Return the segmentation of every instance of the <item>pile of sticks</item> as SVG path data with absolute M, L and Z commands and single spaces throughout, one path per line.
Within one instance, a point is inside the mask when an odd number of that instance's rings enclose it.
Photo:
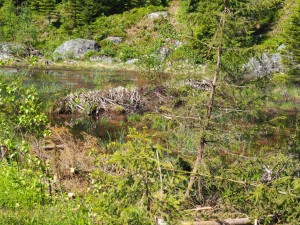
M 120 108 L 118 109 L 124 111 L 127 113 L 132 112 L 136 112 L 143 108 L 143 104 L 138 88 L 133 88 L 118 87 L 108 90 L 99 91 L 99 90 L 80 93 L 70 94 L 65 97 L 60 99 L 54 106 L 54 112 L 65 114 L 76 113 L 84 114 L 89 115 L 98 115 L 102 112 L 112 110 L 115 108 Z

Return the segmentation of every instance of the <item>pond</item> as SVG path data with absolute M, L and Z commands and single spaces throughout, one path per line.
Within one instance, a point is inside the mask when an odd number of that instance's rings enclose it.
M 83 91 L 86 90 L 107 89 L 119 86 L 142 86 L 147 84 L 141 75 L 136 72 L 120 72 L 105 70 L 51 70 L 24 70 L 13 68 L 0 68 L 0 78 L 7 80 L 21 79 L 23 85 L 28 87 L 32 86 L 35 87 L 46 108 L 50 108 L 52 103 L 62 96 L 66 95 L 71 92 Z M 126 132 L 126 128 L 125 124 L 126 118 L 124 115 L 119 115 L 105 114 L 98 118 L 84 117 L 76 115 L 54 115 L 49 112 L 49 118 L 52 125 L 63 126 L 67 126 L 75 137 L 81 138 L 81 132 L 86 132 L 105 141 L 115 140 L 122 137 Z

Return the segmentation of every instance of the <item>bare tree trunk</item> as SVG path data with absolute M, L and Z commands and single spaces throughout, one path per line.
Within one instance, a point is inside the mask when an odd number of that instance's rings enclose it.
M 212 87 L 207 105 L 207 111 L 202 134 L 201 133 L 200 141 L 197 153 L 196 158 L 193 169 L 188 185 L 185 195 L 187 198 L 189 195 L 196 178 L 196 175 L 198 171 L 198 167 L 201 165 L 202 161 L 202 157 L 205 149 L 206 139 L 206 131 L 208 130 L 212 113 L 214 100 L 216 89 L 217 84 L 220 73 L 221 61 L 222 51 L 223 33 L 225 25 L 225 21 L 226 7 L 223 13 L 223 15 L 220 21 L 221 27 L 220 39 L 219 44 L 217 48 L 217 60 L 216 65 L 213 82 L 212 83 Z

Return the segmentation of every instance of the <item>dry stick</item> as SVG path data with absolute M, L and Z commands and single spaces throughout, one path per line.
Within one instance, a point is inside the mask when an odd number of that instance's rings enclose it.
M 44 157 L 40 147 L 39 141 L 35 138 L 36 144 L 38 148 L 39 156 L 39 157 L 42 161 L 45 168 L 42 169 L 43 173 L 45 173 L 46 177 L 47 177 L 48 185 L 48 190 L 51 202 L 52 200 L 52 185 L 51 183 L 49 170 L 47 169 L 47 165 L 45 157 Z
M 184 211 L 198 211 L 211 210 L 214 208 L 208 206 L 206 207 L 201 207 L 192 209 L 188 209 Z
M 150 196 L 149 185 L 148 181 L 149 183 L 148 176 L 148 165 L 146 161 L 146 170 L 145 185 L 146 190 L 147 206 L 147 211 L 150 211 L 151 203 Z
M 0 150 L 1 156 L 0 161 L 2 161 L 6 155 L 8 151 L 8 150 L 7 146 L 3 146 L 5 145 L 1 146 L 0 145 Z
M 163 196 L 163 181 L 162 172 L 160 164 L 159 155 L 157 149 L 156 152 L 157 159 L 158 165 L 158 167 L 160 179 L 160 200 L 162 200 Z
M 206 141 L 205 134 L 209 127 L 212 112 L 217 82 L 219 77 L 221 64 L 222 46 L 223 32 L 225 25 L 225 13 L 226 7 L 223 13 L 223 14 L 223 15 L 220 22 L 221 22 L 221 33 L 220 42 L 217 51 L 217 62 L 214 77 L 212 84 L 212 87 L 209 99 L 207 106 L 207 112 L 206 117 L 204 122 L 204 126 L 202 134 L 201 133 L 200 143 L 196 157 L 193 170 L 188 185 L 185 195 L 187 198 L 189 195 L 196 178 L 196 174 L 198 170 L 198 168 L 201 164 L 203 152 L 204 152 L 205 146 Z
M 48 145 L 50 146 L 45 146 L 43 147 L 45 151 L 53 150 L 57 149 L 62 150 L 64 149 L 64 145 Z
M 236 219 L 230 219 L 215 221 L 209 221 L 191 222 L 183 222 L 180 224 L 185 225 L 224 225 L 222 224 L 231 225 L 251 225 L 252 223 L 252 221 L 248 218 L 238 218 Z

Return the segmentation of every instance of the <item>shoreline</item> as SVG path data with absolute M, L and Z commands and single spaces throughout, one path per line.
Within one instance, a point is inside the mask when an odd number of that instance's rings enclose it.
M 93 62 L 89 60 L 67 60 L 56 62 L 50 61 L 50 64 L 46 64 L 48 60 L 44 58 L 39 58 L 37 62 L 30 62 L 30 58 L 26 58 L 19 62 L 3 62 L 2 65 L 0 60 L 0 68 L 8 68 L 36 70 L 57 70 L 78 71 L 82 71 L 86 70 L 90 71 L 95 70 L 103 70 L 119 72 L 147 73 L 154 74 L 189 74 L 194 75 L 199 74 L 203 74 L 203 68 L 199 65 L 188 65 L 179 63 L 177 64 L 166 65 L 160 64 L 163 68 L 158 71 L 153 70 L 149 70 L 138 65 L 134 64 L 127 64 L 123 62 L 115 62 L 111 63 L 101 62 Z
M 39 62 L 32 64 L 28 62 L 13 62 L 5 63 L 2 65 L 0 65 L 0 68 L 14 68 L 21 69 L 48 70 L 63 70 L 72 71 L 95 70 L 112 70 L 117 72 L 119 71 L 138 72 L 142 71 L 137 66 L 133 65 L 128 65 L 121 63 L 114 63 L 92 62 L 85 60 L 84 61 L 78 60 L 71 60 L 59 62 L 51 62 L 50 66 L 45 64 L 46 60 L 42 58 Z

